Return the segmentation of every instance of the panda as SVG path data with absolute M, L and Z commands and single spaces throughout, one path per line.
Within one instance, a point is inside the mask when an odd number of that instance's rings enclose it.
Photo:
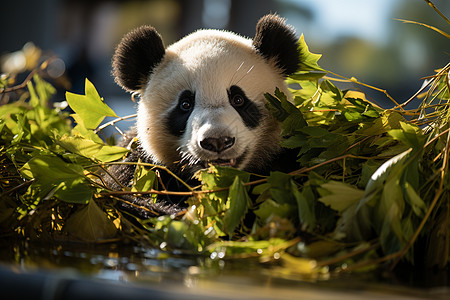
M 226 31 L 209 29 L 196 31 L 166 48 L 159 33 L 152 26 L 142 26 L 126 34 L 118 45 L 112 59 L 113 75 L 117 84 L 127 91 L 139 94 L 136 125 L 129 138 L 137 140 L 137 146 L 129 154 L 125 161 L 142 161 L 166 166 L 187 181 L 197 171 L 211 164 L 232 167 L 251 172 L 265 172 L 283 155 L 280 146 L 281 125 L 271 114 L 267 108 L 264 93 L 274 93 L 276 87 L 289 96 L 285 80 L 287 76 L 297 71 L 300 63 L 295 30 L 277 15 L 271 14 L 263 17 L 257 23 L 255 36 L 251 39 Z M 155 215 L 177 213 L 183 206 L 183 200 L 163 199 L 154 204 L 143 198 L 129 200 L 148 207 Z M 134 167 L 129 165 L 113 166 L 111 172 L 123 185 L 129 185 L 134 173 Z

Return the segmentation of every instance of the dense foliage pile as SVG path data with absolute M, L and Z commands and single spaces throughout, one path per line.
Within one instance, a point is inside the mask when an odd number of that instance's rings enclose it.
M 362 85 L 355 79 L 332 78 L 317 63 L 321 55 L 310 53 L 302 36 L 299 42 L 302 63 L 301 70 L 288 79 L 293 97 L 293 104 L 279 91 L 266 95 L 269 109 L 282 124 L 282 147 L 298 149 L 298 169 L 290 173 L 273 172 L 265 177 L 226 167 L 212 166 L 196 174 L 202 185 L 193 187 L 182 181 L 188 192 L 167 191 L 158 171 L 166 167 L 138 162 L 133 186 L 113 192 L 101 178 L 111 164 L 120 164 L 128 149 L 107 144 L 98 136 L 99 126 L 106 116 L 117 118 L 116 114 L 105 104 L 93 85 L 86 80 L 85 95 L 66 93 L 66 100 L 74 113 L 70 115 L 56 108 L 49 108 L 49 100 L 56 90 L 36 73 L 22 88 L 11 88 L 11 77 L 3 77 L 0 86 L 2 100 L 13 94 L 19 99 L 0 106 L 0 225 L 3 236 L 20 236 L 31 240 L 82 241 L 88 242 L 137 241 L 169 251 L 176 249 L 193 254 L 207 254 L 213 259 L 258 258 L 263 262 L 280 261 L 283 266 L 279 271 L 285 274 L 323 275 L 331 271 L 349 270 L 390 261 L 393 266 L 400 260 L 427 266 L 446 266 L 450 258 L 450 187 L 448 167 L 449 155 L 449 64 L 430 77 L 418 94 L 423 101 L 418 109 L 406 110 L 405 103 L 385 110 L 367 100 L 361 91 L 341 90 L 333 84 L 333 80 L 343 80 Z M 123 194 L 151 194 L 156 202 L 159 195 L 188 195 L 189 208 L 179 215 L 158 217 L 143 220 L 118 209 L 116 204 Z M 37 69 L 45 70 L 45 63 Z M 117 120 L 108 123 L 113 127 Z

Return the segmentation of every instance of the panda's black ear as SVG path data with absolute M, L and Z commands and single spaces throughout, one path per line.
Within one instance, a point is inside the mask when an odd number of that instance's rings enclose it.
M 276 64 L 282 71 L 285 76 L 289 75 L 297 71 L 299 67 L 299 56 L 297 46 L 297 39 L 294 28 L 285 24 L 285 20 L 277 15 L 271 14 L 262 17 L 257 23 L 255 36 L 253 39 L 253 45 L 266 60 L 274 60 Z
M 114 79 L 120 86 L 129 91 L 138 91 L 146 84 L 153 69 L 163 59 L 165 52 L 164 42 L 158 32 L 152 26 L 141 26 L 125 35 L 122 39 L 117 47 L 112 60 L 113 72 Z

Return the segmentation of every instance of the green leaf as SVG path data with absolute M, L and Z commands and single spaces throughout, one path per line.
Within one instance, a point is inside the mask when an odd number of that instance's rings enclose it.
M 317 200 L 327 205 L 339 212 L 343 211 L 352 205 L 358 202 L 364 195 L 364 191 L 353 187 L 347 184 L 341 182 L 333 181 L 329 181 L 329 182 L 322 184 L 321 187 L 330 193 L 321 197 Z
M 49 83 L 44 80 L 36 74 L 33 77 L 33 79 L 35 84 L 38 100 L 39 98 L 39 106 L 42 108 L 47 108 L 48 104 L 48 102 L 53 95 L 56 94 L 56 89 Z
M 295 184 L 292 181 L 291 186 L 291 190 L 296 200 L 298 208 L 298 214 L 302 230 L 306 230 L 313 231 L 316 224 L 315 203 L 316 200 L 313 192 L 310 186 L 306 186 L 302 191 L 299 191 Z
M 138 164 L 136 167 L 135 172 L 133 178 L 133 184 L 131 190 L 132 191 L 136 192 L 137 191 L 141 191 L 145 192 L 148 191 L 153 188 L 156 178 L 156 174 L 154 171 L 147 169 L 143 166 Z
M 124 156 L 128 151 L 125 147 L 115 146 L 103 145 L 102 148 L 92 157 L 100 161 L 104 162 L 108 162 L 117 160 L 123 158 Z
M 424 201 L 422 199 L 417 193 L 412 186 L 412 185 L 407 182 L 406 182 L 404 186 L 404 188 L 406 192 L 405 197 L 408 202 L 411 206 L 415 215 L 418 217 L 423 217 L 427 208 Z
M 358 187 L 361 188 L 365 188 L 371 177 L 374 172 L 380 167 L 381 163 L 378 161 L 373 160 L 369 160 L 362 164 L 362 168 L 361 175 L 358 181 Z
M 68 92 L 66 92 L 66 99 L 70 106 L 79 117 L 78 122 L 82 122 L 84 126 L 88 129 L 93 129 L 97 128 L 106 116 L 117 117 L 115 113 L 109 106 L 104 103 L 102 98 L 99 95 L 94 86 L 90 81 L 86 79 L 85 86 L 85 95 L 81 95 Z
M 267 199 L 259 205 L 258 209 L 253 212 L 264 222 L 269 221 L 274 217 L 272 216 L 278 216 L 282 218 L 289 218 L 294 217 L 296 212 L 292 209 L 292 205 L 287 203 L 283 204 L 279 204 L 279 203 L 269 198 Z
M 292 176 L 281 172 L 275 171 L 276 172 L 271 172 L 269 177 L 268 177 L 267 181 L 270 185 L 270 189 L 269 189 L 271 197 L 275 201 L 280 204 L 286 204 L 295 205 L 296 201 L 293 195 L 291 190 Z
M 308 141 L 306 135 L 299 133 L 295 133 L 295 135 L 285 138 L 283 138 L 281 142 L 281 146 L 291 149 L 300 148 L 306 145 Z
M 93 141 L 85 138 L 81 136 L 71 136 L 65 135 L 56 142 L 65 149 L 72 153 L 80 155 L 87 158 L 94 159 L 98 160 L 102 162 L 107 162 L 116 160 L 122 158 L 128 151 L 127 149 L 122 147 L 105 145 L 103 142 L 99 143 Z
M 284 121 L 289 115 L 289 113 L 283 107 L 280 100 L 268 93 L 264 94 L 268 102 L 268 108 L 271 112 L 274 117 L 280 121 Z
M 339 102 L 343 99 L 343 95 L 342 91 L 338 88 L 332 83 L 328 80 L 324 80 L 321 84 L 321 89 L 322 87 L 323 92 L 327 92 L 330 96 L 338 102 Z
M 244 182 L 248 182 L 250 175 L 249 173 L 236 169 L 228 167 L 216 166 L 211 166 L 207 169 L 202 170 L 199 174 L 198 179 L 202 181 L 205 189 L 211 189 L 224 188 L 228 187 L 234 183 L 236 175 Z
M 326 75 L 328 73 L 323 72 L 309 71 L 299 71 L 289 76 L 287 80 L 287 83 L 297 83 L 297 81 L 317 81 Z
M 35 179 L 31 187 L 36 187 L 41 191 L 38 198 L 43 198 L 49 196 L 50 193 L 63 201 L 73 203 L 88 203 L 92 196 L 93 192 L 84 174 L 84 170 L 80 165 L 63 162 L 59 157 L 46 155 L 41 155 L 33 158 L 20 169 L 20 172 L 24 178 L 31 179 Z
M 317 63 L 319 59 L 320 59 L 322 55 L 320 54 L 314 54 L 310 52 L 304 38 L 304 35 L 302 34 L 298 42 L 298 46 L 300 65 L 299 63 L 300 68 L 298 68 L 302 71 L 320 71 L 324 72 L 325 70 L 320 67 Z
M 59 138 L 56 143 L 61 146 L 68 151 L 85 157 L 91 158 L 95 156 L 99 152 L 102 147 L 102 145 L 94 142 L 90 140 L 84 138 L 80 136 L 70 136 L 66 135 Z
M 88 202 L 92 199 L 93 191 L 89 185 L 84 177 L 77 178 L 69 179 L 63 182 L 60 182 L 55 191 L 54 196 L 61 200 L 65 202 L 72 203 L 81 203 L 83 204 Z
M 406 145 L 416 150 L 421 150 L 423 145 L 425 138 L 422 134 L 420 129 L 416 126 L 404 122 L 400 122 L 401 129 L 393 129 L 388 132 L 393 138 L 400 141 Z
M 229 208 L 226 212 L 223 220 L 224 222 L 224 229 L 227 234 L 231 236 L 235 229 L 243 219 L 247 211 L 250 200 L 245 187 L 237 175 L 234 181 L 230 187 L 229 194 Z
M 105 212 L 97 205 L 95 201 L 90 201 L 87 205 L 70 216 L 67 220 L 64 228 L 66 232 L 84 241 L 91 242 L 114 237 L 117 231 L 117 229 L 112 220 L 108 218 Z
M 186 241 L 185 237 L 185 233 L 188 231 L 188 227 L 186 223 L 182 221 L 178 221 L 174 220 L 169 223 L 169 224 L 167 232 L 166 240 L 169 245 L 173 247 L 179 248 L 183 247 L 182 246 Z
M 309 104 L 314 104 L 310 102 L 312 101 L 316 101 L 318 97 L 320 94 L 320 87 L 318 81 L 299 81 L 301 82 L 296 82 L 300 85 L 301 89 L 293 91 L 294 97 L 295 95 L 294 102 L 296 105 L 300 105 L 304 104 L 307 100 Z
M 294 134 L 296 130 L 308 126 L 303 116 L 301 111 L 287 99 L 286 95 L 277 88 L 275 92 L 276 98 L 269 94 L 265 95 L 268 102 L 268 108 L 277 119 L 282 122 L 282 136 L 288 136 Z

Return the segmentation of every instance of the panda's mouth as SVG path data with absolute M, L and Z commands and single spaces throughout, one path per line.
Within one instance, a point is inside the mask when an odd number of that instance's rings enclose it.
M 236 165 L 237 159 L 235 158 L 231 158 L 233 159 L 219 159 L 207 161 L 207 164 L 211 164 L 215 165 L 224 166 L 235 167 Z
M 241 164 L 244 160 L 247 153 L 248 152 L 244 152 L 243 154 L 236 158 L 232 158 L 228 159 L 220 158 L 216 159 L 208 160 L 203 161 L 203 165 L 205 168 L 210 166 L 209 165 L 223 166 L 232 167 L 236 168 L 241 165 Z

